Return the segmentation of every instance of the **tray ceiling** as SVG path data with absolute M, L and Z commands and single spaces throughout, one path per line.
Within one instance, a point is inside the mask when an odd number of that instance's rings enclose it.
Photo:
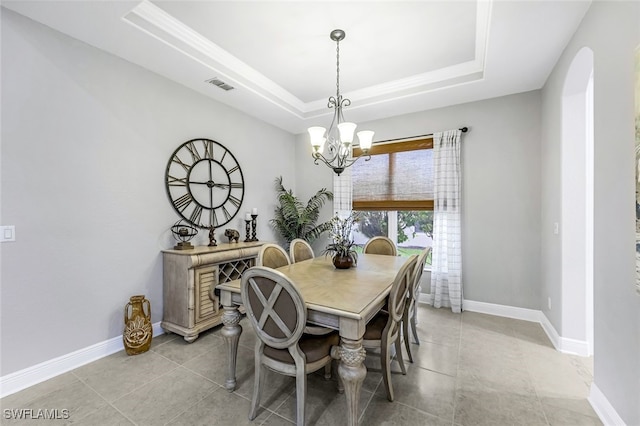
M 301 133 L 309 126 L 327 121 L 331 112 L 327 107 L 327 98 L 336 94 L 336 46 L 328 34 L 337 27 L 346 31 L 346 37 L 340 44 L 340 86 L 342 94 L 351 99 L 352 105 L 345 109 L 346 120 L 359 122 L 537 89 L 541 88 L 554 65 L 590 5 L 590 1 L 359 1 L 351 2 L 310 1 L 2 1 L 3 6 L 66 34 L 146 68 L 208 96 L 293 133 Z M 215 77 L 235 88 L 227 91 L 207 82 Z

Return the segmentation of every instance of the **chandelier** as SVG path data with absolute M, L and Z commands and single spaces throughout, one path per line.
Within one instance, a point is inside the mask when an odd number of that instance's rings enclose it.
M 340 94 L 339 42 L 345 38 L 345 31 L 337 29 L 330 32 L 330 38 L 336 42 L 336 68 L 337 72 L 336 85 L 336 96 L 329 97 L 327 106 L 334 109 L 333 119 L 326 135 L 324 127 L 316 126 L 308 128 L 309 135 L 313 151 L 312 156 L 316 165 L 321 161 L 329 167 L 339 176 L 348 167 L 354 164 L 360 157 L 364 156 L 366 161 L 370 160 L 369 150 L 371 149 L 374 132 L 367 130 L 361 131 L 357 134 L 362 155 L 354 158 L 352 156 L 352 144 L 356 127 L 355 123 L 344 121 L 342 108 L 350 105 L 351 101 Z

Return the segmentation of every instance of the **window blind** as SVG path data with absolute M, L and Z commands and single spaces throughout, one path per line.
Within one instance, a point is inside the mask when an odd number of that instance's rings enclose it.
M 371 159 L 367 161 L 360 160 L 352 166 L 353 198 L 353 210 L 433 210 L 433 181 L 434 177 L 433 162 L 433 142 L 430 138 L 422 140 L 375 145 L 371 151 Z M 360 154 L 354 151 L 354 155 Z

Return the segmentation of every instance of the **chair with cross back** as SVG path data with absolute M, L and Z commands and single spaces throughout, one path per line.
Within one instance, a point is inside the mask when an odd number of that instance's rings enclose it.
M 252 267 L 243 273 L 241 280 L 241 295 L 249 320 L 258 338 L 255 348 L 255 371 L 254 390 L 249 417 L 252 421 L 257 415 L 262 387 L 264 383 L 264 366 L 275 372 L 296 378 L 297 424 L 304 425 L 307 378 L 306 375 L 325 367 L 325 372 L 330 371 L 331 361 L 331 348 L 339 344 L 339 336 L 337 332 L 320 335 L 304 334 L 307 317 L 307 310 L 304 300 L 292 281 L 279 271 L 265 267 Z

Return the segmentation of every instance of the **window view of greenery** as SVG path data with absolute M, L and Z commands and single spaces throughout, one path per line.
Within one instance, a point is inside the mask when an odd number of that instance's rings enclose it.
M 360 220 L 358 224 L 358 228 L 354 233 L 354 239 L 359 248 L 359 253 L 369 239 L 375 236 L 386 236 L 395 241 L 400 255 L 407 256 L 420 253 L 424 248 L 432 246 L 433 217 L 433 211 L 360 211 Z M 431 255 L 428 256 L 427 264 L 431 264 Z

